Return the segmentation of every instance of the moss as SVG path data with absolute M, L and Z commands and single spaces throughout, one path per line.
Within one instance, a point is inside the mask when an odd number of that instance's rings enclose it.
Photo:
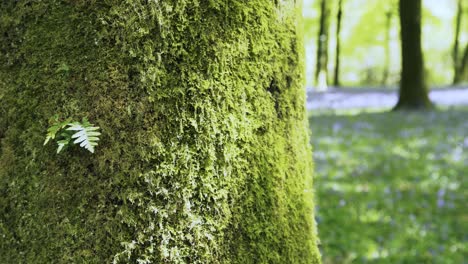
M 304 102 L 302 49 L 295 1 L 168 1 L 112 1 L 72 0 L 30 1 L 23 0 L 0 3 L 0 119 L 0 231 L 3 237 L 0 243 L 0 262 L 5 263 L 178 263 L 319 263 L 314 223 L 311 184 L 311 159 Z M 78 119 L 85 117 L 102 128 L 101 142 L 93 156 L 78 148 L 56 156 L 53 145 L 42 147 L 48 119 L 56 113 L 63 117 Z

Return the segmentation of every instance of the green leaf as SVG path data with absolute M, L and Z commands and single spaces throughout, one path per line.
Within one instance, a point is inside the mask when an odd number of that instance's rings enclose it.
M 69 124 L 71 120 L 69 119 L 66 120 L 62 122 L 60 122 L 56 121 L 52 126 L 48 128 L 46 137 L 45 141 L 43 145 L 46 145 L 51 139 L 55 139 L 56 136 L 58 132 L 64 128 Z
M 44 144 L 45 145 L 51 140 L 56 139 L 58 136 L 57 142 L 58 146 L 57 153 L 59 153 L 72 142 L 74 144 L 78 144 L 92 153 L 94 153 L 94 147 L 98 145 L 99 137 L 101 133 L 96 131 L 101 128 L 93 126 L 86 118 L 82 118 L 82 123 L 76 122 L 71 123 L 71 119 L 61 122 L 56 121 L 52 126 L 48 128 L 46 138 Z
M 83 119 L 82 123 L 77 122 L 70 124 L 70 127 L 66 130 L 73 131 L 78 131 L 72 135 L 71 138 L 76 140 L 72 143 L 77 144 L 94 154 L 94 147 L 97 146 L 99 140 L 98 136 L 102 134 L 95 131 L 99 129 L 99 127 L 95 127 L 91 124 L 85 119 Z
M 58 155 L 62 150 L 62 149 L 68 145 L 70 141 L 67 139 L 65 140 L 61 140 L 57 141 L 58 146 L 57 153 Z

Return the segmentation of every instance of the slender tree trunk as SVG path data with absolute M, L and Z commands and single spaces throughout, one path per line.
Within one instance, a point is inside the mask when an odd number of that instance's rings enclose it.
M 330 8 L 329 4 L 330 0 L 321 0 L 321 13 L 319 31 L 318 37 L 317 54 L 316 68 L 315 77 L 315 83 L 319 86 L 325 86 L 321 88 L 325 88 L 326 90 L 328 75 L 328 68 L 327 70 L 328 62 L 328 54 L 329 24 Z
M 390 57 L 391 59 L 390 50 L 391 33 L 392 25 L 393 9 L 391 6 L 388 11 L 387 9 L 386 16 L 386 25 L 385 46 L 385 60 L 384 71 L 382 79 L 382 85 L 385 86 L 388 84 L 388 80 L 390 72 L 390 64 L 391 66 Z
M 312 199 L 311 158 L 303 82 L 303 55 L 298 1 L 286 0 L 280 5 L 268 0 L 235 1 L 231 0 L 198 1 L 184 0 L 82 1 L 66 0 L 31 1 L 0 1 L 0 263 L 172 263 L 319 263 Z M 49 119 L 55 115 L 76 120 L 86 117 L 101 129 L 101 141 L 93 155 L 77 147 L 56 155 L 54 145 L 43 145 Z
M 432 104 L 429 99 L 427 86 L 425 82 L 424 69 L 424 62 L 421 44 L 421 0 L 400 0 L 399 5 L 401 32 L 402 62 L 402 68 L 398 102 L 394 109 L 420 109 L 431 108 Z
M 457 13 L 455 23 L 455 33 L 454 38 L 453 55 L 453 59 L 454 75 L 453 84 L 455 84 L 460 82 L 460 77 L 461 71 L 460 69 L 462 61 L 459 58 L 459 38 L 463 11 L 462 0 L 458 1 L 457 9 Z
M 343 0 L 339 0 L 338 3 L 337 21 L 336 36 L 336 51 L 335 64 L 334 75 L 334 79 L 333 83 L 335 87 L 339 87 L 340 85 L 340 65 L 341 49 L 340 44 L 341 46 L 341 39 L 340 37 L 342 20 L 343 12 Z
M 464 50 L 464 53 L 462 58 L 459 64 L 458 73 L 459 78 L 458 81 L 460 83 L 467 83 L 468 81 L 468 44 L 467 44 Z

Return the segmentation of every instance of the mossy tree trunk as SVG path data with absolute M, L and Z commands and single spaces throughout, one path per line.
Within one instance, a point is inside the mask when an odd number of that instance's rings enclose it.
M 399 98 L 397 104 L 394 109 L 420 109 L 431 108 L 432 104 L 429 99 L 427 85 L 425 81 L 424 70 L 424 65 L 423 54 L 421 44 L 421 0 L 399 0 L 399 6 L 401 33 L 402 63 L 401 82 L 399 92 Z
M 293 1 L 252 0 L 243 2 L 227 0 L 209 1 L 90 1 L 76 0 L 20 1 L 0 2 L 0 263 L 193 263 L 320 263 L 314 224 L 311 184 L 311 161 L 303 84 L 303 54 L 299 19 L 300 9 Z M 77 147 L 56 156 L 53 145 L 42 146 L 49 119 L 57 113 L 61 118 L 87 119 L 101 127 L 101 142 L 93 155 Z

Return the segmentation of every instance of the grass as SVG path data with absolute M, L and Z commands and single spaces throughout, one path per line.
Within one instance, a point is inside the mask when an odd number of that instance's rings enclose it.
M 310 121 L 313 135 L 314 157 L 316 169 L 317 222 L 321 239 L 321 248 L 324 263 L 435 263 L 454 264 L 467 263 L 468 249 L 468 212 L 467 208 L 468 146 L 468 108 L 455 108 L 441 111 L 402 113 L 393 112 L 355 113 L 350 114 L 343 112 L 339 114 L 325 113 L 311 114 Z

